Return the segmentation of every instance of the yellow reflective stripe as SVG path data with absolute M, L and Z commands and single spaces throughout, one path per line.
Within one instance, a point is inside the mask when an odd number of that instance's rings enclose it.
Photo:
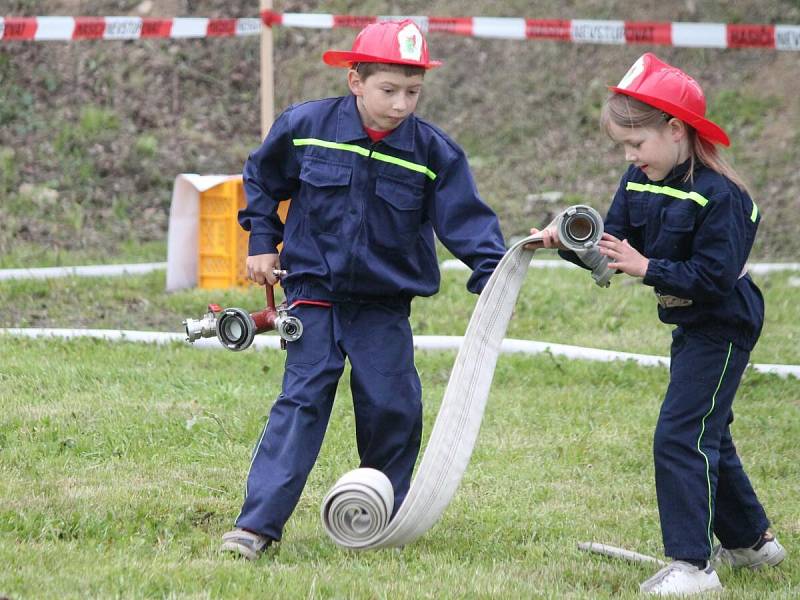
M 660 186 L 649 184 L 642 184 L 628 181 L 626 186 L 626 190 L 646 192 L 665 195 L 684 200 L 691 200 L 703 207 L 708 204 L 708 199 L 694 191 L 687 192 L 667 186 Z
M 366 148 L 357 145 L 340 143 L 312 138 L 302 138 L 300 139 L 293 139 L 293 146 L 304 146 L 311 145 L 340 150 L 356 153 L 360 155 L 396 165 L 417 172 L 422 173 L 432 180 L 436 179 L 437 175 L 426 166 L 378 152 L 371 152 Z
M 305 138 L 301 139 L 293 139 L 293 145 L 298 146 L 314 145 L 333 149 L 337 149 L 356 153 L 365 156 L 369 156 L 369 150 L 357 145 L 337 143 L 313 138 Z
M 752 211 L 750 216 L 750 220 L 754 223 L 755 223 L 758 215 L 758 209 L 756 204 L 753 200 L 753 206 Z
M 422 173 L 432 180 L 436 180 L 436 174 L 426 167 L 422 165 L 401 159 L 378 152 L 373 152 L 372 157 L 378 160 L 397 165 L 410 170 Z

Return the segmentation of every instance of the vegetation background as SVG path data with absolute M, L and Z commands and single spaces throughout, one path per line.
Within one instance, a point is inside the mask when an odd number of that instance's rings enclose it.
M 23 261 L 26 267 L 62 263 L 65 250 L 108 259 L 131 245 L 162 259 L 172 180 L 178 172 L 239 173 L 249 151 L 260 144 L 258 37 L 220 39 L 1 43 L 0 53 L 0 264 Z M 625 167 L 624 157 L 596 126 L 607 85 L 616 83 L 640 53 L 648 50 L 684 68 L 701 82 L 709 100 L 709 116 L 727 129 L 734 143 L 727 154 L 751 185 L 764 219 L 752 257 L 761 260 L 798 260 L 800 241 L 796 233 L 800 201 L 800 65 L 797 52 L 576 44 L 544 41 L 488 40 L 433 33 L 429 40 L 432 54 L 446 64 L 429 73 L 418 113 L 439 125 L 467 150 L 482 195 L 500 214 L 507 238 L 526 233 L 530 226 L 543 223 L 561 206 L 541 200 L 540 193 L 559 192 L 564 204 L 584 202 L 604 211 Z M 401 14 L 738 23 L 800 23 L 800 0 L 650 0 L 502 1 L 327 1 L 275 1 L 275 11 L 370 15 Z M 343 70 L 327 68 L 319 58 L 327 48 L 349 48 L 356 31 L 275 27 L 275 111 L 298 101 L 347 93 Z M 0 12 L 7 15 L 114 15 L 256 17 L 258 1 L 166 0 L 160 2 L 111 0 L 4 0 Z
M 255 566 L 223 559 L 215 548 L 239 509 L 251 449 L 281 382 L 283 354 L 207 352 L 180 345 L 113 344 L 92 340 L 30 340 L 0 335 L 0 598 L 473 598 L 631 598 L 654 569 L 582 554 L 576 541 L 603 541 L 659 556 L 661 549 L 650 450 L 652 430 L 668 375 L 666 369 L 568 360 L 554 356 L 501 356 L 479 442 L 457 496 L 433 531 L 402 551 L 344 552 L 327 540 L 319 521 L 319 502 L 334 480 L 357 462 L 347 379 L 343 379 L 322 453 L 280 548 Z M 172 181 L 178 172 L 237 173 L 260 137 L 257 37 L 216 39 L 24 43 L 0 42 L 0 268 L 163 260 Z M 751 183 L 764 217 L 753 260 L 798 260 L 800 65 L 797 52 L 627 47 L 431 36 L 429 45 L 446 66 L 429 73 L 419 113 L 446 129 L 467 150 L 483 196 L 499 212 L 508 239 L 544 223 L 564 205 L 582 201 L 604 211 L 624 167 L 623 157 L 597 129 L 597 116 L 606 92 L 642 51 L 651 50 L 699 78 L 710 98 L 710 116 L 727 128 L 734 142 L 729 155 Z M 720 571 L 728 598 L 800 598 L 800 471 L 795 443 L 800 434 L 800 381 L 748 371 L 740 389 L 734 433 L 740 453 L 790 557 L 781 568 L 762 573 Z M 663 355 L 669 345 L 669 328 L 657 322 L 651 290 L 624 277 L 602 292 L 579 270 L 540 270 L 526 281 L 508 336 Z M 178 331 L 181 318 L 199 316 L 211 296 L 205 289 L 165 294 L 163 271 L 137 277 L 0 281 L 0 327 L 84 327 Z M 496 16 L 800 24 L 800 1 L 503 1 L 478 0 L 467 5 L 454 1 L 274 2 L 279 12 Z M 343 71 L 325 68 L 319 57 L 326 48 L 348 48 L 355 32 L 275 28 L 276 110 L 305 99 L 345 93 Z M 0 15 L 256 16 L 258 2 L 169 0 L 160 2 L 3 0 Z M 776 272 L 756 278 L 767 299 L 767 324 L 752 359 L 761 363 L 800 363 L 796 276 Z M 446 272 L 437 297 L 415 301 L 411 320 L 416 334 L 462 335 L 474 305 L 462 272 Z M 417 361 L 425 393 L 425 433 L 429 433 L 455 355 L 420 351 Z M 213 299 L 226 306 L 259 307 L 264 292 L 253 288 L 215 292 Z

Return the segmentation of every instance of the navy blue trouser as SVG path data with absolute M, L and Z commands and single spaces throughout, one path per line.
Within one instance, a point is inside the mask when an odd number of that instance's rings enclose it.
M 731 437 L 730 425 L 733 420 L 732 402 L 749 359 L 749 352 L 730 343 L 679 328 L 674 331 L 671 351 L 670 382 L 660 412 L 654 438 L 655 479 L 665 554 L 673 558 L 704 560 L 709 558 L 712 547 L 712 532 L 725 548 L 739 548 L 753 545 L 770 524 L 742 466 Z
M 268 421 L 254 452 L 247 481 L 245 502 L 235 525 L 277 539 L 281 538 L 284 525 L 295 508 L 320 449 L 330 416 L 337 385 L 348 357 L 351 364 L 351 383 L 360 466 L 378 469 L 388 477 L 394 487 L 396 511 L 406 495 L 421 442 L 422 420 L 421 385 L 414 363 L 413 341 L 409 321 L 409 305 L 338 303 L 331 308 L 300 306 L 291 311 L 303 321 L 304 332 L 299 341 L 288 343 L 283 388 L 271 410 Z

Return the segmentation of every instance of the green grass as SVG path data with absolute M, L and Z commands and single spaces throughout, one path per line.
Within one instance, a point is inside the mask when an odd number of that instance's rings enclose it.
M 404 550 L 356 553 L 339 550 L 326 537 L 318 520 L 318 503 L 338 475 L 358 464 L 345 378 L 322 454 L 278 552 L 256 565 L 233 562 L 215 555 L 217 540 L 237 515 L 250 451 L 280 383 L 282 356 L 276 352 L 241 354 L 133 344 L 111 345 L 92 340 L 47 342 L 4 338 L 0 350 L 3 372 L 0 448 L 0 561 L 9 567 L 0 577 L 0 591 L 14 597 L 260 597 L 266 589 L 282 589 L 287 597 L 570 597 L 574 598 L 629 597 L 650 569 L 585 555 L 575 549 L 577 541 L 599 540 L 657 554 L 660 549 L 649 449 L 652 427 L 666 378 L 665 369 L 510 356 L 502 356 L 477 449 L 456 498 L 434 529 Z M 799 383 L 751 374 L 746 381 L 736 426 L 739 449 L 784 542 L 791 548 L 797 540 L 795 485 L 800 471 L 792 457 Z M 791 559 L 781 570 L 760 575 L 722 573 L 732 598 L 762 597 L 798 586 L 800 576 Z M 418 360 L 425 390 L 428 433 L 454 356 L 450 353 L 421 353 Z M 759 443 L 769 430 L 770 446 Z
M 576 549 L 577 541 L 603 541 L 658 556 L 661 550 L 651 459 L 652 431 L 668 376 L 666 369 L 568 360 L 551 356 L 501 355 L 479 441 L 461 487 L 437 526 L 405 549 L 357 553 L 338 549 L 326 536 L 319 520 L 319 503 L 334 479 L 357 464 L 347 375 L 342 380 L 331 424 L 318 462 L 278 550 L 255 565 L 218 557 L 217 542 L 238 514 L 251 450 L 280 386 L 283 356 L 275 351 L 235 353 L 199 350 L 181 345 L 114 344 L 88 339 L 68 341 L 0 337 L 0 594 L 17 598 L 257 598 L 270 593 L 293 598 L 632 598 L 652 568 L 584 554 Z M 747 372 L 740 389 L 734 433 L 740 454 L 790 556 L 780 569 L 755 574 L 720 571 L 728 598 L 792 598 L 800 594 L 800 568 L 795 557 L 800 535 L 795 441 L 800 433 L 800 381 Z M 260 289 L 163 293 L 163 272 L 140 277 L 0 282 L 4 327 L 20 319 L 28 326 L 77 326 L 180 331 L 180 319 L 201 314 L 208 300 L 255 309 L 263 305 Z M 670 328 L 658 323 L 650 291 L 619 278 L 609 290 L 597 289 L 584 272 L 561 270 L 530 271 L 508 336 L 666 355 Z M 783 274 L 760 278 L 771 319 L 753 358 L 759 362 L 800 362 L 792 298 L 796 295 Z M 466 272 L 448 272 L 438 297 L 416 301 L 412 318 L 416 333 L 461 335 L 475 300 L 463 290 Z M 420 351 L 417 361 L 424 388 L 426 434 L 430 432 L 455 354 Z

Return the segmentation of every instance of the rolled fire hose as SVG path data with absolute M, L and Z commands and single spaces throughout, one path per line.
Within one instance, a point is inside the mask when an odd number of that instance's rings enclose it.
M 403 546 L 417 539 L 435 524 L 453 497 L 469 462 L 481 423 L 501 345 L 532 256 L 537 246 L 542 247 L 541 234 L 535 234 L 520 241 L 511 247 L 499 263 L 479 297 L 454 364 L 444 396 L 425 451 L 405 500 L 393 518 L 394 499 L 392 486 L 388 478 L 377 469 L 359 468 L 346 473 L 331 488 L 322 503 L 321 516 L 326 531 L 338 546 L 355 549 L 372 549 Z M 560 241 L 571 250 L 584 251 L 595 246 L 603 231 L 602 219 L 596 211 L 588 206 L 576 205 L 559 214 L 548 227 L 558 227 Z

